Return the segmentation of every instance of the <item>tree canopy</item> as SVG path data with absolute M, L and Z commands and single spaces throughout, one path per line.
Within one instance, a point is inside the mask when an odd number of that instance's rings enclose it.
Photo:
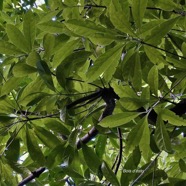
M 43 4 L 37 4 L 38 1 L 0 0 L 0 142 L 0 185 L 45 185 L 55 186 L 60 185 L 111 185 L 115 186 L 142 185 L 186 185 L 186 120 L 184 115 L 186 111 L 186 30 L 186 1 L 182 0 L 51 0 L 45 0 Z

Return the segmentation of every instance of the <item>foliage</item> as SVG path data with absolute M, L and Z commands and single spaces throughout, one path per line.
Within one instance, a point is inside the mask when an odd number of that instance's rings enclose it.
M 24 5 L 19 0 L 5 0 L 0 2 L 0 60 L 0 141 L 0 185 L 16 185 L 23 179 L 42 166 L 47 168 L 33 183 L 27 185 L 95 185 L 125 185 L 144 184 L 181 185 L 185 184 L 186 170 L 186 152 L 185 148 L 186 140 L 183 135 L 186 131 L 186 120 L 182 117 L 177 115 L 171 110 L 181 99 L 185 98 L 186 89 L 186 36 L 186 17 L 184 0 L 136 0 L 50 0 L 41 5 L 36 5 L 34 1 L 24 1 Z M 111 85 L 120 98 L 116 105 L 113 115 L 105 118 L 99 123 L 98 121 L 104 107 L 104 101 L 97 101 L 79 108 L 66 110 L 66 104 L 84 96 L 78 93 L 95 91 L 95 87 L 91 85 L 93 83 L 101 87 L 103 82 L 105 86 Z M 88 133 L 92 126 L 96 126 L 100 132 L 95 138 L 78 150 L 76 144 L 78 139 Z M 118 173 L 115 169 L 122 150 L 122 157 Z M 122 131 L 122 137 L 118 137 L 117 126 Z M 150 119 L 151 113 L 155 113 L 159 116 Z M 80 81 L 73 81 L 68 78 L 78 79 Z

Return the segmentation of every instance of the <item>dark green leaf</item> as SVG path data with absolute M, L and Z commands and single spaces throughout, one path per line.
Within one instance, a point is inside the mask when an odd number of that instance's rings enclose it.
M 180 159 L 179 162 L 179 166 L 181 170 L 181 171 L 186 172 L 186 162 L 182 159 Z
M 34 128 L 35 133 L 40 140 L 47 146 L 50 148 L 54 148 L 55 146 L 60 145 L 61 142 L 59 140 L 56 136 L 47 130 L 42 127 L 36 126 Z
M 106 162 L 103 162 L 101 166 L 101 171 L 102 169 L 103 174 L 108 181 L 113 185 L 118 186 L 120 185 L 118 180 L 117 179 L 116 175 L 114 173 L 109 167 Z
M 37 162 L 40 165 L 44 165 L 45 159 L 43 154 L 37 142 L 37 140 L 33 131 L 34 130 L 28 129 L 27 128 L 26 134 L 26 138 L 28 151 L 30 156 L 32 160 Z
M 100 160 L 93 150 L 93 149 L 85 145 L 82 145 L 82 149 L 84 158 L 87 165 L 90 169 L 91 170 L 95 173 L 98 173 L 98 171 L 101 165 L 101 161 Z
M 49 88 L 54 91 L 55 91 L 55 86 L 54 88 L 53 80 L 51 74 L 51 72 L 46 62 L 44 61 L 38 61 L 37 64 L 37 69 L 41 77 L 44 81 L 48 87 Z

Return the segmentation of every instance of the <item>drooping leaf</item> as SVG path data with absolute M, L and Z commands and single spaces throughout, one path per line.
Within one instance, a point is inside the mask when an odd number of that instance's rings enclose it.
M 35 135 L 32 129 L 27 129 L 26 133 L 26 137 L 27 147 L 29 154 L 32 160 L 37 162 L 38 164 L 42 166 L 43 164 L 44 166 L 45 159 L 43 154 L 39 146 Z
M 111 70 L 110 73 L 111 78 L 116 69 L 114 68 L 109 68 L 109 67 L 114 65 L 115 68 L 115 65 L 113 64 L 117 64 L 121 56 L 121 52 L 123 47 L 123 45 L 119 44 L 118 45 L 111 49 L 106 52 L 97 58 L 97 60 L 95 61 L 93 66 L 89 68 L 88 72 L 87 73 L 87 78 L 89 82 L 91 82 L 93 81 L 101 75 L 105 76 L 104 75 L 104 73 L 109 69 Z
M 30 49 L 28 42 L 25 37 L 22 33 L 16 26 L 9 24 L 6 25 L 6 30 L 9 38 L 12 43 L 19 49 L 24 52 L 28 53 Z
M 158 69 L 156 65 L 154 66 L 150 69 L 150 70 L 148 74 L 148 83 L 152 92 L 156 95 L 158 95 L 158 83 L 159 83 L 158 79 L 159 81 L 158 76 Z
M 148 1 L 149 0 L 137 0 L 139 1 L 132 0 L 132 7 L 131 5 L 132 10 L 132 14 L 136 24 L 139 29 L 141 28 L 142 22 L 145 12 Z
M 136 118 L 136 117 L 140 115 L 140 113 L 136 112 L 124 112 L 122 113 L 116 114 L 109 116 L 106 117 L 102 120 L 101 121 L 99 124 L 100 125 L 103 127 L 107 127 L 112 128 L 116 127 L 121 126 L 131 121 Z
M 156 143 L 160 150 L 165 150 L 166 152 L 170 152 L 172 151 L 170 138 L 166 129 L 165 124 L 161 118 L 162 117 L 158 117 L 156 124 L 155 137 L 154 135 Z
M 91 170 L 95 173 L 98 173 L 98 171 L 101 165 L 101 162 L 99 158 L 95 153 L 92 148 L 89 147 L 85 145 L 82 145 L 82 149 L 84 158 L 87 165 L 90 169 Z
M 55 91 L 55 90 L 52 77 L 51 74 L 51 72 L 46 62 L 41 60 L 42 61 L 38 61 L 37 64 L 37 69 L 41 77 L 44 81 L 48 87 L 49 88 L 54 91 Z
M 118 180 L 117 179 L 116 175 L 114 173 L 109 167 L 105 161 L 101 164 L 101 169 L 103 173 L 103 174 L 108 181 L 113 185 L 118 186 L 120 185 Z

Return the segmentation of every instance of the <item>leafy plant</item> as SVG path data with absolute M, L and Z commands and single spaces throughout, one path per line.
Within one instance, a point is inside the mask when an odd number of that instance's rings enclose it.
M 186 122 L 185 117 L 186 68 L 185 7 L 185 1 L 181 0 L 141 0 L 137 1 L 133 0 L 65 0 L 45 1 L 45 4 L 38 5 L 36 1 L 5 0 L 0 2 L 0 81 L 1 85 L 0 90 L 0 185 L 22 185 L 26 183 L 30 185 L 123 185 L 185 185 L 186 156 L 185 145 Z M 95 99 L 89 104 L 83 104 L 76 108 L 67 109 L 67 105 L 76 100 L 82 100 L 90 93 L 100 96 L 99 91 L 111 86 L 120 99 L 114 101 L 111 112 L 103 117 L 104 109 L 108 109 L 109 104 L 101 93 L 103 100 Z M 85 144 L 83 140 L 87 135 L 90 136 Z M 95 132 L 91 137 L 91 129 Z

